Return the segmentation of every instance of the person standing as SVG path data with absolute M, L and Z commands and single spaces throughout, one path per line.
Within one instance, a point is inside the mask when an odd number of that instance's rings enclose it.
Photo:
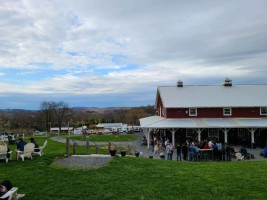
M 231 161 L 231 153 L 232 149 L 227 143 L 225 149 L 226 155 L 226 159 L 227 161 Z
M 186 143 L 184 143 L 182 147 L 182 152 L 184 161 L 187 161 L 188 153 L 188 147 Z
M 189 155 L 189 161 L 194 161 L 194 144 L 190 144 L 189 149 L 188 147 Z
M 174 148 L 172 144 L 173 143 L 170 143 L 171 149 L 170 160 L 172 160 Z
M 176 149 L 177 147 L 177 162 L 180 157 L 180 162 L 182 160 L 181 155 L 181 150 L 182 148 L 180 144 L 177 144 Z
M 170 143 L 168 143 L 166 147 L 167 159 L 168 160 L 172 160 L 172 144 Z
M 152 138 L 151 144 L 152 150 L 152 154 L 154 151 L 154 140 Z
M 155 141 L 154 144 L 154 154 L 158 154 L 159 152 L 159 145 L 157 141 Z
M 164 145 L 165 149 L 167 147 L 168 143 L 167 137 L 166 139 L 165 137 Z

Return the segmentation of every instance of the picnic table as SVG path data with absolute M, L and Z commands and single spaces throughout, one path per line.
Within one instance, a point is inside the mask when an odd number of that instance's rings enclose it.
M 211 149 L 199 149 L 200 155 L 200 160 L 204 160 L 205 158 L 205 161 L 209 160 L 207 159 L 212 160 L 213 156 L 213 150 Z

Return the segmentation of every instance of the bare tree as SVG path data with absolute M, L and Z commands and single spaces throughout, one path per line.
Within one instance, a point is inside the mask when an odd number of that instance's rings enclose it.
M 53 101 L 43 101 L 41 104 L 41 109 L 43 112 L 45 116 L 46 129 L 49 133 L 50 131 L 50 124 L 52 120 L 53 113 L 56 107 L 57 103 L 56 103 Z
M 69 108 L 68 104 L 67 104 L 62 101 L 57 103 L 56 104 L 54 110 L 55 115 L 57 123 L 59 128 L 59 133 L 61 130 L 62 124 L 64 120 L 70 112 L 70 108 Z

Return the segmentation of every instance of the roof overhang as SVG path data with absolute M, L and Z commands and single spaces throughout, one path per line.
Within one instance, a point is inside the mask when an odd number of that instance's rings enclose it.
M 265 118 L 184 118 L 180 119 L 176 118 L 166 118 L 157 116 L 153 116 L 151 117 L 142 118 L 141 117 L 140 122 L 142 128 L 163 128 L 161 129 L 168 128 L 220 128 L 267 128 L 267 119 Z

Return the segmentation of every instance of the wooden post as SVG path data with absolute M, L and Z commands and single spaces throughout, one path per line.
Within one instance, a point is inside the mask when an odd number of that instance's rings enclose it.
M 86 136 L 86 155 L 89 155 L 89 136 Z
M 127 154 L 130 155 L 130 145 L 128 144 L 127 150 Z
M 76 148 L 77 144 L 75 142 L 73 145 L 73 155 L 76 155 Z
M 111 142 L 109 142 L 108 145 L 108 154 L 109 154 L 111 147 Z
M 96 154 L 98 154 L 98 147 L 96 145 Z
M 70 138 L 68 135 L 66 138 L 66 155 L 69 156 L 70 155 L 69 151 L 70 143 Z

